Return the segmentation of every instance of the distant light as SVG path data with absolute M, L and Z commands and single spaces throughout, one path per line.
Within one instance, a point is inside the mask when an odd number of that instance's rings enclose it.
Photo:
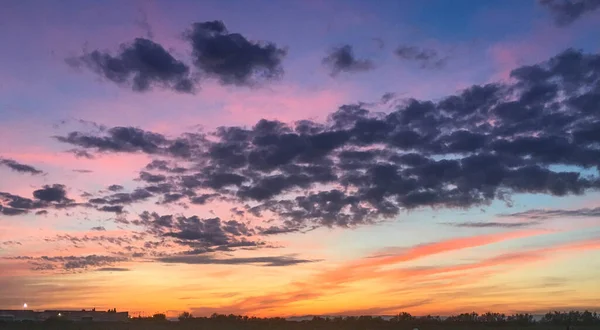
M 28 307 L 27 303 L 24 303 L 23 306 L 23 308 L 27 308 Z
M 58 313 L 59 318 L 61 315 L 62 317 L 61 313 Z

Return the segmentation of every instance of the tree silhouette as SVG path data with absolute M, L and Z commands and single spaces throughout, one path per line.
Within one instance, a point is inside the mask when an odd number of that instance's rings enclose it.
M 180 321 L 184 321 L 188 320 L 193 319 L 193 315 L 190 313 L 186 311 L 184 312 L 182 312 L 178 317 L 178 318 Z
M 395 322 L 412 321 L 416 320 L 416 317 L 415 317 L 410 314 L 405 312 L 402 312 L 392 318 L 392 321 Z

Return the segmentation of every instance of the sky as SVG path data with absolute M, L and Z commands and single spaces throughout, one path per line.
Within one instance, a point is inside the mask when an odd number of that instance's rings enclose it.
M 5 0 L 0 7 L 0 197 L 0 309 L 87 308 L 127 310 L 134 316 L 161 312 L 173 317 L 186 310 L 199 317 L 218 313 L 269 316 L 393 314 L 403 311 L 416 315 L 495 311 L 507 313 L 578 309 L 600 310 L 600 193 L 600 35 L 600 2 L 596 0 L 382 1 L 145 1 Z

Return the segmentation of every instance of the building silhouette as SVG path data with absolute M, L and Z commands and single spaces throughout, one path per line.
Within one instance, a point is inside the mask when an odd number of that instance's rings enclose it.
M 0 321 L 43 321 L 51 319 L 74 321 L 103 322 L 121 322 L 129 320 L 129 312 L 117 312 L 116 309 L 105 311 L 98 311 L 94 310 L 46 310 L 42 311 L 26 310 L 0 310 Z

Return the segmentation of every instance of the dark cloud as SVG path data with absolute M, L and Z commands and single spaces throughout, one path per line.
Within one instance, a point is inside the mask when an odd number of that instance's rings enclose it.
M 92 154 L 85 150 L 77 149 L 73 149 L 66 151 L 73 154 L 78 158 L 94 159 L 94 157 Z
M 600 217 L 600 208 L 583 208 L 581 209 L 566 210 L 564 209 L 533 209 L 522 212 L 503 214 L 498 215 L 504 217 L 524 218 L 538 220 L 553 218 L 581 217 Z
M 444 67 L 447 61 L 447 57 L 440 56 L 436 50 L 432 49 L 421 48 L 413 46 L 402 45 L 395 49 L 395 54 L 400 58 L 404 60 L 410 61 L 414 61 L 419 63 L 420 67 L 424 69 L 429 68 L 439 69 Z
M 87 256 L 63 257 L 49 257 L 49 259 L 55 260 L 63 263 L 63 267 L 68 270 L 71 269 L 76 269 L 102 266 L 109 265 L 126 260 L 125 258 L 110 256 L 92 255 Z M 44 259 L 44 257 L 41 258 Z
M 155 170 L 162 171 L 170 173 L 183 173 L 187 171 L 187 169 L 182 167 L 176 166 L 172 166 L 168 161 L 164 160 L 153 160 L 153 161 L 146 165 L 146 169 L 149 170 Z
M 101 226 L 96 226 L 98 227 L 92 227 L 91 230 L 94 231 L 106 231 L 105 227 Z
M 119 214 L 124 212 L 123 210 L 123 206 L 121 205 L 107 205 L 97 208 L 97 210 L 104 212 L 108 212 L 115 213 Z
M 128 268 L 112 267 L 102 267 L 104 268 L 99 268 L 94 271 L 105 272 L 121 272 L 130 271 L 132 270 Z
M 25 256 L 15 257 L 12 259 L 26 260 L 31 264 L 32 270 L 41 271 L 55 270 L 60 268 L 66 271 L 79 271 L 101 267 L 110 266 L 117 263 L 127 261 L 127 258 L 114 256 L 96 255 L 88 255 L 86 256 L 53 256 L 31 257 Z
M 597 171 L 600 167 L 600 111 L 600 56 L 569 49 L 542 63 L 517 68 L 511 72 L 512 81 L 501 84 L 474 85 L 458 93 L 435 101 L 409 99 L 400 102 L 388 113 L 371 112 L 365 104 L 342 105 L 322 123 L 305 120 L 292 124 L 262 119 L 252 127 L 223 127 L 201 136 L 188 133 L 174 140 L 140 129 L 117 127 L 98 133 L 69 133 L 63 141 L 91 150 L 147 153 L 168 160 L 150 163 L 143 171 L 160 171 L 159 178 L 139 182 L 144 186 L 131 193 L 119 193 L 88 200 L 93 205 L 125 205 L 152 198 L 202 204 L 218 200 L 238 204 L 238 211 L 265 219 L 276 219 L 271 228 L 255 228 L 265 235 L 326 226 L 350 227 L 396 217 L 403 211 L 427 207 L 440 208 L 466 208 L 486 206 L 497 200 L 510 204 L 513 194 L 541 194 L 560 196 L 584 194 L 600 188 L 600 178 Z M 153 227 L 158 233 L 203 248 L 226 245 L 231 242 L 220 220 L 172 217 L 169 228 Z M 186 161 L 187 170 L 183 172 L 170 171 L 178 161 Z M 170 148 L 175 141 L 185 141 L 185 148 Z M 187 151 L 173 154 L 174 149 Z M 3 204 L 8 207 L 29 208 Z
M 104 131 L 102 136 L 93 135 L 80 132 L 72 132 L 65 136 L 59 136 L 55 137 L 58 141 L 70 144 L 75 145 L 81 148 L 92 149 L 98 152 L 141 152 L 154 155 L 163 155 L 187 158 L 204 146 L 204 141 L 203 137 L 196 134 L 189 134 L 178 139 L 172 140 L 168 139 L 161 134 L 150 132 L 134 127 L 114 127 Z
M 51 185 L 46 185 L 41 189 L 35 190 L 32 195 L 37 199 L 44 202 L 51 202 L 60 203 L 73 201 L 67 198 L 66 193 L 65 186 L 60 184 L 55 184 Z
M 11 216 L 21 215 L 27 213 L 28 211 L 29 210 L 16 208 L 9 207 L 5 207 L 0 205 L 0 212 L 2 215 Z
M 282 60 L 286 55 L 287 51 L 270 42 L 255 42 L 250 40 L 238 33 L 229 33 L 223 21 L 208 21 L 199 23 L 194 23 L 185 35 L 191 44 L 193 51 L 193 60 L 196 67 L 205 75 L 216 78 L 224 85 L 252 85 L 258 82 L 279 77 L 283 74 Z
M 149 192 L 157 194 L 162 193 L 167 194 L 172 191 L 176 189 L 176 187 L 169 183 L 155 183 L 157 184 L 150 185 L 145 187 L 144 189 Z
M 103 244 L 107 243 L 119 246 L 127 245 L 132 243 L 132 238 L 123 236 L 117 237 L 101 235 L 99 236 L 89 236 L 85 235 L 80 237 L 78 236 L 74 236 L 67 234 L 62 235 L 57 235 L 54 237 L 45 239 L 46 242 L 51 242 L 64 241 L 69 242 L 75 246 L 79 246 L 83 244 L 92 242 L 93 243 Z
M 60 184 L 54 184 L 52 185 L 46 185 L 41 189 L 35 190 L 33 193 L 34 199 L 24 197 L 5 192 L 0 192 L 0 213 L 7 215 L 20 215 L 36 209 L 36 215 L 43 215 L 49 212 L 44 208 L 50 208 L 61 209 L 79 206 L 73 200 L 68 198 L 66 193 L 65 186 Z
M 175 193 L 166 193 L 168 194 L 164 194 L 161 202 L 159 203 L 163 204 L 167 204 L 176 202 L 184 198 L 184 195 L 183 194 Z
M 357 59 L 354 54 L 352 46 L 348 45 L 345 45 L 333 48 L 321 62 L 330 69 L 332 76 L 336 76 L 342 72 L 362 72 L 371 70 L 375 67 L 372 61 L 367 59 Z
M 76 58 L 71 58 L 66 61 L 69 65 L 77 67 L 86 67 L 102 77 L 120 85 L 130 86 L 134 91 L 141 92 L 147 91 L 155 87 L 159 87 L 185 93 L 190 93 L 194 91 L 196 83 L 190 72 L 190 68 L 184 63 L 176 59 L 159 44 L 145 38 L 137 38 L 131 43 L 121 45 L 120 52 L 116 55 L 96 50 Z
M 266 245 L 263 242 L 251 240 L 251 237 L 255 234 L 255 230 L 244 223 L 234 220 L 223 221 L 219 218 L 213 218 L 203 219 L 196 216 L 184 217 L 186 216 L 160 215 L 155 212 L 148 212 L 146 211 L 140 214 L 140 219 L 131 221 L 131 224 L 144 227 L 147 233 L 158 237 L 174 239 L 176 244 L 192 249 L 185 254 L 198 254 L 219 251 L 230 251 L 237 248 L 256 248 Z
M 141 172 L 140 173 L 140 180 L 145 181 L 149 183 L 158 183 L 166 180 L 166 176 L 159 174 L 153 174 L 143 171 Z
M 30 165 L 23 164 L 11 159 L 1 158 L 0 156 L 0 165 L 3 165 L 9 168 L 14 171 L 21 173 L 25 173 L 34 175 L 43 174 L 44 172 Z
M 274 256 L 262 257 L 240 258 L 232 258 L 222 259 L 201 255 L 183 255 L 181 256 L 173 256 L 158 258 L 157 261 L 165 263 L 203 264 L 239 265 L 242 264 L 254 264 L 264 266 L 276 267 L 291 266 L 304 263 L 316 262 L 318 260 L 298 259 L 292 256 Z
M 207 203 L 211 200 L 219 196 L 219 194 L 218 194 L 212 193 L 214 194 L 204 194 L 192 197 L 190 200 L 191 203 L 194 204 L 202 205 Z
M 144 131 L 140 129 L 131 127 L 115 127 L 108 130 L 108 136 L 102 137 L 96 137 L 90 136 L 77 132 L 72 132 L 66 137 L 56 137 L 59 141 L 90 149 L 92 148 L 102 152 L 123 152 L 142 151 L 148 153 L 154 153 L 158 152 L 160 146 L 163 146 L 167 142 L 165 137 L 160 134 Z
M 249 236 L 249 230 L 245 224 L 232 220 L 233 224 L 225 224 L 218 218 L 201 219 L 195 216 L 190 217 L 178 217 L 172 224 L 172 230 L 163 234 L 166 236 L 172 237 L 186 241 L 194 242 L 194 244 L 201 244 L 209 247 L 227 245 L 232 242 L 232 238 L 238 236 Z M 230 231 L 236 229 L 235 233 Z M 239 230 L 235 228 L 240 228 Z
M 540 4 L 549 10 L 558 26 L 565 26 L 569 25 L 586 14 L 594 11 L 600 9 L 600 0 L 539 0 Z
M 523 222 L 508 223 L 500 222 L 469 222 L 447 223 L 444 224 L 456 227 L 471 228 L 513 228 L 526 227 L 538 224 L 538 221 L 525 221 Z
M 120 192 L 109 195 L 102 198 L 94 198 L 89 200 L 90 203 L 97 204 L 125 205 L 147 200 L 154 195 L 147 190 L 142 188 L 138 188 L 130 193 Z
M 115 184 L 109 186 L 106 188 L 110 191 L 115 192 L 121 191 L 125 188 L 123 186 Z
M 271 226 L 267 228 L 259 228 L 259 233 L 262 235 L 274 235 L 291 233 L 300 231 L 296 228 L 289 228 L 277 226 Z

